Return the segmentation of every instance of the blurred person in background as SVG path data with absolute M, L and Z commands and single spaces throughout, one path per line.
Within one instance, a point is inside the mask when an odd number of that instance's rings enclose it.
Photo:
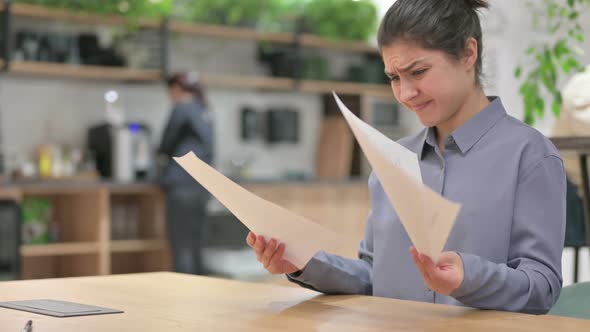
M 205 274 L 201 255 L 204 239 L 204 233 L 206 218 L 206 207 L 209 197 L 208 192 L 192 179 L 190 175 L 170 158 L 180 156 L 192 151 L 202 160 L 211 165 L 213 158 L 213 131 L 208 109 L 203 90 L 197 72 L 183 72 L 174 74 L 167 79 L 168 96 L 172 104 L 172 109 L 167 122 L 158 151 L 161 160 L 165 161 L 160 180 L 161 186 L 166 196 L 166 210 L 168 238 L 172 249 L 172 262 L 174 271 L 183 273 L 196 274 Z

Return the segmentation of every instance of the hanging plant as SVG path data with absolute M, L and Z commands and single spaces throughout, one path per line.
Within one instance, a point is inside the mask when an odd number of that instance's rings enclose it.
M 562 96 L 557 86 L 559 77 L 563 75 L 568 76 L 578 71 L 583 71 L 583 66 L 578 62 L 579 57 L 583 52 L 579 45 L 583 43 L 584 37 L 580 21 L 581 14 L 590 6 L 590 0 L 543 0 L 544 6 L 542 12 L 531 3 L 527 3 L 534 15 L 534 23 L 535 29 L 542 29 L 546 31 L 551 41 L 532 45 L 526 51 L 526 56 L 530 61 L 530 66 L 518 65 L 515 71 L 515 78 L 525 77 L 519 89 L 524 105 L 524 122 L 531 125 L 537 120 L 544 116 L 546 105 L 551 104 L 551 110 L 555 116 L 559 117 L 562 101 Z

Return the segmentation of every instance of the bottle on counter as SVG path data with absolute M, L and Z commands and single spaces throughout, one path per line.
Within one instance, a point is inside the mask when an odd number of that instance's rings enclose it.
M 47 178 L 53 176 L 53 155 L 52 150 L 53 150 L 52 146 L 48 144 L 45 144 L 38 147 L 38 173 L 41 178 Z

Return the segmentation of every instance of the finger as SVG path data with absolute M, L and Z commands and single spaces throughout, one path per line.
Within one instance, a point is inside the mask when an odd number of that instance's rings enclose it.
M 418 268 L 422 270 L 424 269 L 424 266 L 420 258 L 420 253 L 414 248 L 416 247 L 411 247 L 410 250 L 410 252 L 415 263 Z
M 412 256 L 414 258 L 419 261 L 419 253 L 415 247 L 413 246 L 412 245 L 409 249 L 410 253 Z
M 412 255 L 412 257 L 417 268 L 425 281 L 428 281 L 429 277 L 426 273 L 426 272 L 422 263 L 419 258 L 419 254 L 414 248 L 410 248 L 415 250 L 410 250 Z
M 422 257 L 423 255 L 416 250 L 414 251 L 413 252 L 413 258 L 416 265 L 424 281 L 426 286 L 431 289 L 435 289 L 433 287 L 434 282 L 433 281 L 433 275 L 423 261 Z
M 436 267 L 432 261 L 427 255 L 421 254 L 420 253 L 419 258 L 419 259 L 424 270 L 428 278 L 428 279 L 432 280 L 434 275 L 436 271 Z
M 266 244 L 263 236 L 259 235 L 256 238 L 256 242 L 254 246 L 255 251 L 259 262 L 262 262 L 262 253 L 263 253 L 266 246 Z
M 271 273 L 276 274 L 283 273 L 280 268 L 283 264 L 283 256 L 285 251 L 285 247 L 284 243 L 280 243 L 273 255 L 270 259 L 269 261 L 269 265 L 268 269 Z
M 421 263 L 419 259 L 419 256 L 416 250 L 412 248 L 410 249 L 410 253 L 412 257 L 412 258 L 417 266 L 421 265 Z
M 254 233 L 250 232 L 249 232 L 246 238 L 246 241 L 249 246 L 253 248 L 256 241 L 256 235 Z
M 426 255 L 422 254 L 420 256 L 421 261 L 425 267 L 430 269 L 433 270 L 437 267 L 436 266 L 430 257 Z
M 262 262 L 265 268 L 268 268 L 270 260 L 274 254 L 277 248 L 277 242 L 275 239 L 271 239 L 265 249 L 262 255 Z

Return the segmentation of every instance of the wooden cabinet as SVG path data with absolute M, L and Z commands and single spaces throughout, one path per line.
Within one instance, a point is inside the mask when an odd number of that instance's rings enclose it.
M 0 198 L 16 200 L 31 198 L 44 198 L 52 204 L 53 220 L 58 229 L 59 241 L 55 243 L 26 245 L 20 246 L 22 278 L 29 279 L 116 274 L 170 270 L 170 253 L 166 237 L 165 202 L 163 195 L 155 185 L 68 184 L 48 184 L 25 185 L 17 187 L 0 188 Z M 370 204 L 366 181 L 331 181 L 292 183 L 247 183 L 242 185 L 248 190 L 261 197 L 314 221 L 343 235 L 345 240 L 337 253 L 350 258 L 356 257 L 359 242 L 363 235 Z M 241 225 L 209 225 L 221 230 L 215 234 L 217 242 L 246 247 L 245 240 L 246 229 L 237 237 L 231 235 L 230 229 L 241 228 Z M 120 222 L 137 219 L 130 236 L 122 236 L 115 230 L 121 227 Z M 135 211 L 122 217 L 115 212 L 123 206 Z M 229 211 L 222 207 L 221 213 L 229 215 Z M 225 242 L 220 237 L 228 237 Z M 239 223 L 238 219 L 231 222 Z
M 23 186 L 19 189 L 23 198 L 42 197 L 51 203 L 53 214 L 52 219 L 59 235 L 59 242 L 47 244 L 21 245 L 20 251 L 22 258 L 21 266 L 23 279 L 95 275 L 170 270 L 169 251 L 165 234 L 164 201 L 158 187 L 147 185 L 56 185 L 45 184 Z M 122 220 L 113 220 L 112 206 L 122 204 L 131 207 L 137 212 L 137 230 L 134 238 L 112 238 L 113 223 Z

